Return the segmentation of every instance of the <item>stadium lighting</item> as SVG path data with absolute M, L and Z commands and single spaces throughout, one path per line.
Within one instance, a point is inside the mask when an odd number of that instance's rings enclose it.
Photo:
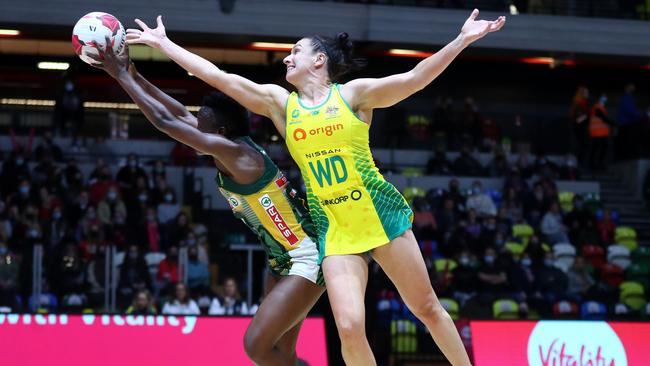
M 19 30 L 11 29 L 0 29 L 0 37 L 12 37 L 20 35 L 20 31 Z
M 254 42 L 250 44 L 250 48 L 258 50 L 279 51 L 289 51 L 292 49 L 293 45 L 294 44 L 286 43 L 260 42 Z
M 551 57 L 529 57 L 527 58 L 521 58 L 520 61 L 524 63 L 530 64 L 549 65 L 553 64 L 556 61 Z
M 393 56 L 402 57 L 425 58 L 429 57 L 429 56 L 433 55 L 433 53 L 414 50 L 404 49 L 390 49 L 387 53 L 388 55 Z
M 37 65 L 38 69 L 45 70 L 66 70 L 69 68 L 70 64 L 66 62 L 39 62 Z
M 51 107 L 55 106 L 55 100 L 39 99 L 30 99 L 8 98 L 0 98 L 0 105 L 29 106 L 40 106 Z M 137 110 L 139 109 L 137 105 L 133 103 L 123 103 L 101 102 L 96 102 L 90 101 L 88 102 L 84 102 L 84 107 L 91 109 L 125 110 Z M 192 112 L 197 112 L 202 107 L 198 106 L 187 106 L 187 109 Z

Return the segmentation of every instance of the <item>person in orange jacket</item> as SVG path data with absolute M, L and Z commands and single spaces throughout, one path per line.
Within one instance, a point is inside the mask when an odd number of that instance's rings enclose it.
M 605 105 L 607 101 L 606 95 L 602 94 L 596 103 L 592 106 L 590 114 L 589 127 L 590 143 L 591 147 L 590 152 L 590 164 L 592 169 L 605 169 L 605 159 L 607 155 L 608 145 L 608 139 L 611 133 L 611 129 L 610 127 L 612 123 L 608 116 Z

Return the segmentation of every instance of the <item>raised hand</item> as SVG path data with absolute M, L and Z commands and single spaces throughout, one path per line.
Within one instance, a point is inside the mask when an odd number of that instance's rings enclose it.
M 131 62 L 129 58 L 128 44 L 120 54 L 115 54 L 108 36 L 106 38 L 106 43 L 107 47 L 99 50 L 99 56 L 89 55 L 89 56 L 99 63 L 94 66 L 96 67 L 105 70 L 108 74 L 114 78 L 118 78 L 121 72 L 129 72 L 129 66 Z
M 486 34 L 500 30 L 506 22 L 505 16 L 501 16 L 493 21 L 479 20 L 475 20 L 479 13 L 479 9 L 474 9 L 469 17 L 464 24 L 461 30 L 461 33 L 467 45 L 485 36 Z
M 145 23 L 138 19 L 134 21 L 143 29 L 129 28 L 126 32 L 126 40 L 127 44 L 145 44 L 154 48 L 159 48 L 160 44 L 166 37 L 165 28 L 162 22 L 162 16 L 158 15 L 156 20 L 157 24 L 156 28 L 152 29 L 148 27 Z

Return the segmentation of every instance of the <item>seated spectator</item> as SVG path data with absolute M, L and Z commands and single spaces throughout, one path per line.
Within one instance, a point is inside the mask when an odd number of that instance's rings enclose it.
M 476 211 L 477 216 L 482 218 L 489 216 L 495 216 L 497 213 L 496 205 L 494 203 L 492 199 L 489 195 L 484 193 L 481 181 L 476 180 L 472 186 L 472 191 L 471 195 L 467 199 L 466 206 L 468 210 L 472 209 Z
M 27 159 L 25 157 L 24 153 L 15 151 L 8 155 L 4 162 L 3 162 L 0 174 L 0 192 L 3 197 L 8 197 L 12 194 L 15 193 L 21 181 L 26 180 L 29 184 L 30 173 Z
M 125 313 L 135 315 L 153 315 L 157 314 L 157 312 L 153 298 L 151 294 L 148 290 L 144 289 L 138 291 L 135 295 L 133 299 L 132 303 L 127 309 Z
M 161 181 L 166 182 L 167 178 L 166 166 L 165 165 L 164 161 L 160 159 L 157 159 L 154 163 L 151 171 L 151 175 L 153 182 L 156 182 Z
M 580 173 L 577 166 L 577 160 L 573 155 L 568 155 L 566 158 L 564 163 L 560 171 L 560 178 L 564 180 L 569 180 L 574 181 L 580 179 Z
M 477 217 L 476 212 L 471 208 L 467 213 L 467 217 L 465 229 L 469 237 L 469 240 L 474 242 L 478 241 L 481 235 L 482 231 L 482 226 Z
M 510 187 L 506 192 L 506 194 L 501 206 L 506 212 L 507 217 L 514 223 L 522 222 L 523 218 L 523 205 L 517 194 L 517 193 L 514 187 Z
M 108 247 L 102 245 L 97 247 L 97 252 L 88 263 L 86 271 L 86 285 L 90 306 L 95 307 L 103 304 L 104 298 L 104 291 L 106 284 L 106 248 Z
M 44 277 L 42 281 L 40 298 L 35 300 L 33 295 L 30 295 L 28 301 L 28 308 L 33 312 L 37 312 L 56 313 L 59 304 L 56 295 L 50 292 L 50 288 L 48 280 Z
M 501 267 L 495 249 L 491 247 L 485 249 L 482 265 L 479 268 L 477 276 L 478 280 L 477 287 L 485 294 L 489 294 L 496 297 L 500 297 L 504 295 L 507 289 L 508 278 L 505 269 Z
M 76 237 L 79 239 L 87 238 L 90 234 L 94 227 L 98 230 L 103 227 L 101 221 L 97 215 L 96 210 L 94 206 L 88 206 L 85 212 L 83 217 L 80 221 L 77 229 L 77 233 Z
M 29 205 L 37 205 L 37 200 L 32 191 L 31 183 L 29 179 L 24 179 L 19 182 L 17 192 L 10 194 L 7 198 L 7 206 L 17 206 L 20 212 L 24 211 L 25 207 Z
M 561 300 L 566 296 L 566 292 L 568 288 L 568 280 L 567 275 L 558 268 L 554 266 L 553 255 L 551 252 L 547 252 L 542 263 L 535 271 L 535 275 L 537 282 L 536 286 L 539 290 L 546 305 L 544 310 L 550 313 L 550 307 L 557 301 Z
M 114 219 L 118 213 L 126 217 L 126 206 L 119 193 L 117 186 L 111 185 L 107 190 L 105 195 L 98 204 L 97 209 L 99 218 L 103 225 L 108 226 L 112 225 Z
M 501 207 L 498 212 L 496 219 L 496 231 L 501 234 L 505 237 L 509 236 L 512 230 L 512 227 L 515 223 L 511 220 L 505 207 Z
M 591 211 L 584 205 L 584 201 L 581 195 L 575 195 L 573 199 L 573 209 L 568 213 L 565 216 L 564 222 L 569 231 L 570 242 L 579 247 L 586 243 L 593 243 L 597 242 L 598 238 L 596 229 L 595 218 Z
M 224 296 L 220 298 L 216 296 L 213 300 L 208 311 L 209 315 L 251 315 L 248 304 L 243 300 L 241 298 L 236 281 L 232 278 L 226 278 L 224 282 Z
M 548 210 L 542 220 L 540 227 L 541 231 L 546 237 L 548 242 L 552 245 L 558 243 L 568 243 L 569 239 L 566 232 L 566 228 L 563 223 L 562 217 L 560 211 L 559 203 L 557 201 L 553 201 L 550 205 Z
M 581 302 L 584 296 L 596 282 L 589 272 L 588 266 L 585 260 L 582 256 L 576 256 L 574 264 L 567 274 L 568 280 L 568 287 L 567 294 L 570 300 L 576 302 Z
M 171 246 L 168 250 L 166 257 L 159 264 L 157 274 L 157 281 L 156 285 L 157 289 L 163 289 L 175 284 L 178 283 L 178 246 Z
M 413 224 L 413 230 L 417 238 L 424 240 L 430 240 L 436 238 L 437 225 L 436 221 L 426 200 L 421 197 L 416 197 L 413 202 L 414 213 Z
M 162 309 L 162 314 L 171 315 L 200 315 L 200 310 L 196 302 L 192 299 L 191 299 L 186 285 L 182 283 L 178 283 L 175 287 L 175 295 L 173 299 L 165 303 Z
M 147 252 L 157 252 L 161 251 L 161 234 L 159 224 L 158 225 L 156 210 L 152 207 L 147 207 L 145 216 L 138 225 L 138 229 L 136 230 L 137 236 L 137 242 L 146 249 Z
M 48 157 L 52 159 L 57 162 L 63 162 L 63 154 L 61 148 L 53 142 L 52 133 L 49 131 L 45 131 L 42 138 L 40 144 L 35 148 L 34 155 L 37 161 L 42 161 Z
M 131 245 L 128 250 L 127 254 L 122 265 L 121 265 L 118 285 L 119 301 L 122 308 L 132 300 L 133 294 L 140 290 L 147 289 L 151 289 L 151 280 L 148 268 L 143 255 L 140 252 L 139 248 L 135 245 Z
M 99 246 L 100 247 L 104 245 L 104 230 L 100 227 L 96 225 L 92 225 L 90 230 L 87 234 L 79 243 L 79 248 L 81 252 L 82 258 L 87 262 L 93 259 L 99 250 Z
M 489 164 L 487 168 L 488 176 L 493 177 L 503 177 L 507 175 L 510 171 L 507 159 L 504 153 L 500 150 L 496 150 L 494 154 L 494 158 Z
M 164 239 L 165 246 L 175 245 L 185 238 L 191 230 L 190 224 L 189 220 L 187 216 L 184 212 L 180 212 L 176 217 L 175 220 L 166 227 L 165 240 Z
M 72 228 L 76 228 L 78 223 L 82 218 L 85 215 L 86 211 L 90 204 L 89 201 L 89 196 L 88 192 L 84 190 L 80 192 L 78 196 L 74 198 L 74 200 L 67 205 L 65 210 L 67 219 Z
M 540 155 L 535 163 L 535 172 L 540 178 L 547 179 L 556 180 L 559 176 L 559 170 L 556 164 L 551 161 L 544 155 Z
M 548 201 L 544 194 L 544 190 L 541 183 L 535 183 L 532 192 L 528 194 L 524 202 L 524 214 L 527 220 L 531 226 L 536 227 L 538 226 L 540 222 L 544 212 L 545 212 L 548 204 Z
M 188 287 L 192 290 L 200 288 L 208 288 L 210 283 L 210 275 L 208 267 L 208 264 L 199 260 L 198 245 L 188 247 L 187 277 Z
M 453 296 L 459 303 L 462 307 L 466 301 L 473 297 L 476 293 L 477 287 L 476 285 L 477 281 L 477 276 L 476 261 L 467 250 L 461 252 L 457 257 L 458 266 L 452 270 L 452 280 L 451 287 Z
M 146 186 L 148 180 L 146 172 L 139 166 L 138 157 L 135 153 L 130 153 L 127 158 L 127 164 L 120 169 L 117 174 L 116 180 L 127 202 L 137 198 L 137 182 L 139 178 L 143 178 Z
M 63 214 L 61 206 L 54 206 L 52 212 L 51 216 L 51 220 L 43 222 L 43 240 L 47 247 L 52 248 L 56 246 L 69 234 L 70 228 L 66 219 Z
M 532 299 L 540 296 L 539 292 L 537 291 L 535 273 L 533 270 L 533 262 L 529 253 L 523 253 L 520 260 L 517 262 L 513 262 L 512 266 L 509 269 L 508 274 L 510 289 L 513 293 L 513 297 L 519 302 L 523 302 L 530 303 Z
M 12 253 L 4 242 L 0 242 L 0 307 L 8 307 L 15 311 L 17 308 L 16 296 L 18 295 L 19 285 L 20 264 L 16 255 Z
M 52 277 L 55 281 L 53 285 L 58 296 L 61 298 L 68 293 L 78 293 L 84 291 L 86 269 L 85 264 L 82 258 L 79 247 L 73 242 L 69 242 L 64 245 L 56 256 L 53 264 L 52 273 Z
M 540 239 L 538 235 L 534 234 L 529 238 L 524 254 L 527 254 L 531 258 L 534 269 L 535 268 L 542 265 L 545 257 L 546 252 Z
M 443 202 L 442 210 L 436 215 L 436 222 L 438 225 L 439 230 L 443 233 L 449 232 L 455 229 L 460 220 L 460 214 L 456 208 L 454 200 L 451 198 L 446 198 Z
M 511 189 L 514 189 L 518 198 L 522 200 L 529 191 L 529 186 L 525 178 L 518 167 L 512 167 L 509 171 L 505 178 L 503 188 L 503 192 L 507 192 Z
M 68 162 L 63 172 L 65 180 L 66 186 L 66 196 L 71 198 L 75 196 L 80 193 L 83 188 L 84 182 L 84 178 L 83 174 L 79 168 L 76 159 L 72 157 L 68 159 Z
M 604 245 L 608 245 L 614 242 L 616 228 L 617 226 L 614 221 L 611 217 L 611 211 L 608 209 L 603 209 L 603 217 L 596 223 L 596 228 L 599 234 L 600 243 Z
M 447 159 L 445 152 L 439 149 L 435 151 L 434 156 L 429 159 L 426 166 L 425 174 L 430 175 L 451 175 L 451 163 Z
M 463 176 L 482 176 L 483 168 L 479 162 L 471 155 L 471 151 L 469 146 L 465 145 L 461 150 L 460 156 L 453 162 L 452 169 L 455 174 Z
M 177 217 L 181 209 L 181 205 L 177 201 L 176 195 L 174 191 L 170 186 L 163 193 L 162 202 L 159 203 L 157 207 L 158 221 L 161 225 L 165 226 Z
M 458 180 L 454 178 L 449 181 L 448 186 L 448 191 L 444 195 L 444 199 L 448 198 L 453 200 L 458 210 L 463 211 L 465 210 L 465 203 L 466 199 L 463 195 L 460 190 L 460 184 Z

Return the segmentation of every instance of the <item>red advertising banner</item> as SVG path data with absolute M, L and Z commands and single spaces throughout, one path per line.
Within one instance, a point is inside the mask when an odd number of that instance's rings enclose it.
M 236 317 L 149 316 L 99 315 L 34 315 L 0 314 L 0 338 L 2 346 L 1 365 L 84 365 L 102 366 L 153 365 L 157 366 L 224 365 L 232 366 L 251 365 L 243 349 L 243 337 L 251 318 Z M 327 366 L 327 356 L 324 322 L 323 318 L 307 318 L 303 324 L 297 346 L 298 357 L 308 366 Z
M 471 328 L 475 366 L 520 366 L 524 365 L 535 366 L 635 366 L 650 365 L 650 323 L 623 323 L 595 321 L 471 321 Z

